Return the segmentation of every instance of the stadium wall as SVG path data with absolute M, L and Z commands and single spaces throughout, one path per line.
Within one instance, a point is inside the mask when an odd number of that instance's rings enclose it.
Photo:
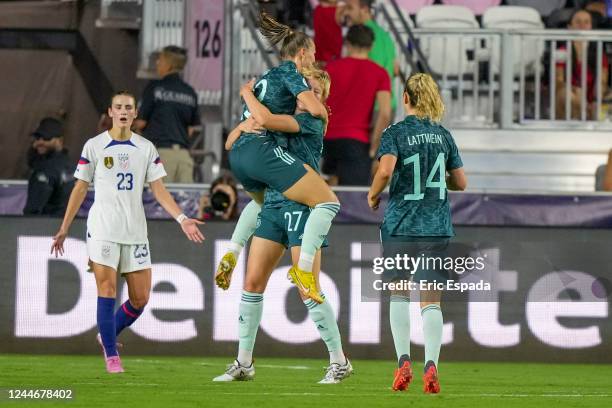
M 493 295 L 496 301 L 479 302 L 476 298 L 460 297 L 443 305 L 445 324 L 442 353 L 445 360 L 473 360 L 558 362 L 561 354 L 564 362 L 612 362 L 612 326 L 610 318 L 609 285 L 604 285 L 605 292 L 596 291 L 595 278 L 609 275 L 612 258 L 609 248 L 612 231 L 603 229 L 459 227 L 455 241 L 488 256 L 500 280 Z M 75 220 L 65 257 L 56 259 L 49 254 L 52 235 L 60 221 L 53 219 L 2 217 L 0 235 L 2 281 L 0 290 L 0 353 L 41 353 L 90 354 L 99 352 L 95 341 L 96 289 L 94 279 L 86 270 L 85 220 Z M 241 257 L 230 290 L 224 292 L 215 288 L 212 277 L 231 232 L 232 224 L 211 222 L 205 226 L 206 242 L 201 247 L 187 242 L 173 221 L 154 220 L 149 222 L 150 245 L 154 263 L 153 294 L 144 314 L 121 338 L 125 345 L 124 353 L 132 355 L 234 355 L 238 336 L 236 323 L 245 257 Z M 345 349 L 351 357 L 386 359 L 395 356 L 388 322 L 387 302 L 362 301 L 362 276 L 371 264 L 361 249 L 363 243 L 378 241 L 378 231 L 376 225 L 340 224 L 332 228 L 329 248 L 324 249 L 322 287 L 337 312 Z M 254 354 L 262 356 L 323 357 L 326 351 L 295 290 L 284 277 L 290 261 L 285 257 L 272 277 L 265 295 L 263 319 Z M 422 331 L 417 301 L 411 304 L 413 357 L 422 358 Z M 121 281 L 118 287 L 120 298 L 126 299 L 127 291 Z M 542 287 L 549 296 L 541 297 Z
M 26 155 L 31 143 L 31 134 L 44 116 L 56 116 L 61 112 L 65 113 L 64 144 L 70 155 L 76 162 L 87 139 L 96 135 L 100 115 L 89 95 L 85 84 L 75 68 L 73 58 L 66 51 L 0 48 L 0 100 L 0 178 L 13 179 L 27 178 L 28 174 Z M 97 28 L 95 23 L 100 11 L 100 0 L 84 2 L 79 16 L 75 2 L 44 1 L 0 2 L 0 28 L 79 30 L 115 90 L 129 90 L 139 97 L 147 82 L 136 78 L 139 45 L 137 31 L 105 29 Z

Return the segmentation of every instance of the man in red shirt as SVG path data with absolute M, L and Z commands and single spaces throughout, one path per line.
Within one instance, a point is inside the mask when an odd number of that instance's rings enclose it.
M 331 111 L 326 135 L 324 141 L 324 161 L 323 172 L 337 177 L 338 185 L 368 185 L 370 181 L 371 162 L 377 150 L 382 131 L 391 123 L 391 88 L 389 75 L 383 68 L 367 58 L 374 39 L 374 32 L 366 25 L 352 25 L 345 38 L 347 57 L 330 62 L 326 68 L 331 78 L 331 86 L 330 95 L 327 102 Z M 379 112 L 373 128 L 370 132 L 370 125 L 375 103 L 378 103 Z
M 314 40 L 316 49 L 315 59 L 324 67 L 330 61 L 340 58 L 342 49 L 342 31 L 338 21 L 340 8 L 338 7 L 337 0 L 321 0 L 315 9 L 313 15 Z

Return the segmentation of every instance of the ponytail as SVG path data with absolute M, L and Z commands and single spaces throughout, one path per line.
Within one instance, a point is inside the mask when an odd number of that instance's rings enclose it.
M 418 73 L 412 75 L 406 82 L 404 92 L 408 95 L 409 101 L 417 116 L 421 119 L 428 119 L 434 122 L 440 122 L 443 117 L 445 108 L 437 85 L 430 74 Z
M 288 26 L 280 23 L 264 12 L 260 13 L 259 29 L 260 33 L 265 37 L 271 46 L 276 46 L 280 43 L 280 55 L 282 59 L 285 59 L 295 57 L 298 53 L 300 49 L 311 47 L 313 43 L 310 37 L 304 33 L 299 31 L 295 31 Z

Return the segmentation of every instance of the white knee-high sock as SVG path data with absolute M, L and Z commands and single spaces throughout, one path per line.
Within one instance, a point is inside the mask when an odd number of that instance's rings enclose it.
M 333 219 L 340 209 L 340 204 L 336 202 L 327 202 L 316 205 L 312 210 L 305 225 L 301 248 L 300 257 L 298 263 L 298 267 L 302 270 L 308 272 L 312 272 L 313 261 L 316 253 L 321 246 L 329 231 Z
M 324 302 L 319 304 L 310 299 L 303 300 L 308 310 L 309 316 L 316 326 L 321 336 L 327 347 L 330 357 L 330 364 L 335 363 L 343 365 L 346 361 L 342 347 L 341 338 L 335 316 L 332 307 L 322 294 Z
M 440 306 L 436 304 L 430 304 L 421 309 L 423 324 L 423 328 L 425 344 L 425 365 L 429 361 L 433 361 L 437 367 L 440 352 L 443 328 L 443 316 Z
M 238 362 L 243 366 L 249 367 L 252 363 L 252 356 L 258 328 L 261 320 L 263 309 L 263 296 L 262 294 L 243 291 L 239 308 L 239 341 Z
M 256 201 L 251 200 L 242 211 L 234 229 L 231 239 L 229 250 L 238 258 L 242 250 L 256 229 L 258 217 L 262 207 Z
M 410 302 L 408 297 L 399 295 L 391 295 L 389 316 L 391 329 L 398 361 L 405 355 L 410 356 L 410 317 L 409 308 Z

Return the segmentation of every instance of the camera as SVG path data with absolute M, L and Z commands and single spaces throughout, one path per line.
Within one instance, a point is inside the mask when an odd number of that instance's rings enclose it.
M 224 214 L 227 210 L 230 205 L 231 200 L 228 194 L 222 191 L 216 191 L 211 195 L 210 200 L 210 206 L 204 207 L 204 213 L 213 216 L 220 216 Z

